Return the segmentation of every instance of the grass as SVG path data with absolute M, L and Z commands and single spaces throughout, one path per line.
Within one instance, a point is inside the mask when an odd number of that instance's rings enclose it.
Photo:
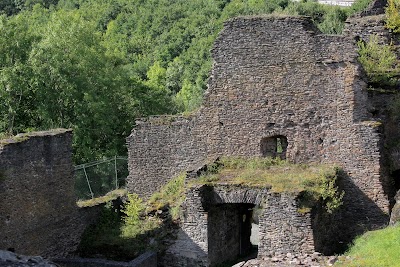
M 221 167 L 216 171 L 205 173 L 194 183 L 199 183 L 212 184 L 217 183 L 240 184 L 257 187 L 270 187 L 272 192 L 300 192 L 306 190 L 317 190 L 320 184 L 324 182 L 327 178 L 334 178 L 337 174 L 337 167 L 330 165 L 322 165 L 292 164 L 280 159 L 262 158 L 245 159 L 243 158 L 222 158 L 220 161 Z
M 173 220 L 179 219 L 180 207 L 183 202 L 185 198 L 185 177 L 187 176 L 183 173 L 171 180 L 163 187 L 162 187 L 160 191 L 153 194 L 148 202 L 147 209 L 149 211 L 162 209 L 166 206 L 168 208 Z
M 29 139 L 29 136 L 23 134 L 19 134 L 19 135 L 14 136 L 8 135 L 10 136 L 3 135 L 5 136 L 0 136 L 0 146 L 3 146 L 8 144 L 17 143 L 25 141 Z
M 119 189 L 111 191 L 104 196 L 99 197 L 87 200 L 83 200 L 77 201 L 78 208 L 79 207 L 81 208 L 86 207 L 91 207 L 96 206 L 100 204 L 106 203 L 116 199 L 119 197 L 125 196 L 127 194 L 127 190 L 125 189 Z
M 398 250 L 400 246 L 400 224 L 375 231 L 368 232 L 354 240 L 353 245 L 345 255 L 350 257 L 347 259 L 343 257 L 334 266 L 341 267 L 400 267 L 400 255 Z
M 292 164 L 277 158 L 256 158 L 248 159 L 236 157 L 227 157 L 221 159 L 211 167 L 196 180 L 191 182 L 193 184 L 203 184 L 212 185 L 221 183 L 226 184 L 239 185 L 243 185 L 255 187 L 265 187 L 270 188 L 270 191 L 278 193 L 287 192 L 299 193 L 302 197 L 299 209 L 299 212 L 308 212 L 313 203 L 322 199 L 324 201 L 327 211 L 331 212 L 342 204 L 343 193 L 339 193 L 335 183 L 339 170 L 336 166 L 320 164 Z

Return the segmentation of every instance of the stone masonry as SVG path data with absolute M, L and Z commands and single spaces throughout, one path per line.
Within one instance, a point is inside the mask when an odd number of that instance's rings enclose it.
M 344 204 L 339 216 L 337 242 L 343 244 L 350 242 L 354 236 L 366 230 L 380 227 L 388 223 L 390 178 L 383 164 L 382 123 L 373 119 L 363 70 L 357 60 L 357 47 L 352 36 L 334 36 L 321 34 L 307 17 L 240 17 L 228 21 L 216 41 L 212 53 L 214 63 L 203 105 L 196 113 L 188 116 L 165 116 L 153 117 L 139 121 L 127 140 L 128 146 L 130 174 L 127 181 L 129 191 L 138 193 L 142 197 L 147 198 L 175 175 L 183 171 L 194 170 L 220 156 L 258 157 L 279 152 L 265 150 L 277 148 L 270 142 L 285 142 L 284 153 L 279 156 L 295 163 L 305 163 L 312 162 L 337 164 L 344 169 L 344 176 L 339 185 L 345 192 Z M 198 232 L 200 241 L 196 242 L 200 254 L 207 250 L 207 238 Z M 203 219 L 200 211 L 196 222 L 201 224 Z M 187 228 L 186 235 L 192 231 Z
M 51 131 L 17 135 L 11 139 L 0 140 L 0 249 L 12 250 L 18 253 L 30 255 L 40 255 L 46 257 L 64 257 L 69 253 L 75 251 L 80 241 L 81 234 L 89 221 L 86 221 L 86 210 L 79 213 L 75 202 L 72 154 L 72 134 L 70 130 L 59 129 Z
M 186 200 L 183 206 L 184 214 L 181 219 L 182 223 L 181 231 L 175 244 L 168 249 L 163 266 L 169 267 L 178 266 L 186 267 L 193 266 L 214 266 L 223 262 L 235 259 L 241 255 L 246 255 L 251 248 L 250 239 L 250 234 L 252 215 L 250 210 L 255 207 L 262 209 L 259 216 L 259 236 L 258 257 L 266 257 L 276 253 L 290 253 L 294 252 L 311 253 L 315 251 L 313 236 L 312 212 L 298 213 L 298 193 L 271 193 L 268 188 L 255 188 L 237 185 L 219 185 L 213 186 L 201 185 L 192 187 L 187 194 Z

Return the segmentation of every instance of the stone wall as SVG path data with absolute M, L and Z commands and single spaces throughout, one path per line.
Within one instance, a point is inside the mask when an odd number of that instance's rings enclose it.
M 225 261 L 231 261 L 249 252 L 250 246 L 251 218 L 251 208 L 257 206 L 261 208 L 261 213 L 259 217 L 259 236 L 258 257 L 265 257 L 279 253 L 311 253 L 315 251 L 312 221 L 313 212 L 298 213 L 299 203 L 297 193 L 274 193 L 265 188 L 256 188 L 234 185 L 216 185 L 214 186 L 195 186 L 188 191 L 186 200 L 183 206 L 183 212 L 181 232 L 175 244 L 169 248 L 165 257 L 164 266 L 215 266 Z
M 72 155 L 72 131 L 60 129 L 51 131 L 19 135 L 11 139 L 0 141 L 0 196 L 1 200 L 0 205 L 0 249 L 11 249 L 18 253 L 30 255 L 40 255 L 46 257 L 63 257 L 75 250 L 79 243 L 82 232 L 87 223 L 86 218 L 83 214 L 78 214 L 78 209 L 75 203 Z
M 148 197 L 157 190 L 171 178 L 186 170 L 192 166 L 202 165 L 204 160 L 205 150 L 202 138 L 202 134 L 195 126 L 197 122 L 196 118 L 191 116 L 186 117 L 182 116 L 178 117 L 170 116 L 159 116 L 146 119 L 136 122 L 136 126 L 127 140 L 129 157 L 128 162 L 130 172 L 127 181 L 127 187 L 132 191 L 137 193 L 143 197 Z
M 128 140 L 130 174 L 128 178 L 129 190 L 147 197 L 178 172 L 193 169 L 220 156 L 240 156 L 251 157 L 267 155 L 264 142 L 267 138 L 287 140 L 286 157 L 289 161 L 298 163 L 313 162 L 335 163 L 344 169 L 345 177 L 341 185 L 345 191 L 345 208 L 343 212 L 340 242 L 345 244 L 362 231 L 379 227 L 387 223 L 389 210 L 388 191 L 390 181 L 382 162 L 382 125 L 375 121 L 371 113 L 364 73 L 357 60 L 356 46 L 351 36 L 329 36 L 321 34 L 307 17 L 239 17 L 227 22 L 215 43 L 212 52 L 214 63 L 203 105 L 199 111 L 186 119 L 185 123 L 177 123 L 174 119 L 162 125 L 154 124 L 155 118 L 143 122 L 133 130 Z

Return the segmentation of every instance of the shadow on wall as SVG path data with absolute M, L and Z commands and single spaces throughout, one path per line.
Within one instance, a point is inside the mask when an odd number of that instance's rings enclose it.
M 178 266 L 183 267 L 205 267 L 209 266 L 207 262 L 207 253 L 194 242 L 193 242 L 192 238 L 187 235 L 182 229 L 179 229 L 176 242 L 168 248 L 168 249 L 161 261 L 163 263 L 162 266 L 167 267 L 174 267 Z
M 259 241 L 259 233 L 257 229 L 253 229 L 253 222 L 257 223 L 258 228 L 258 221 L 253 221 L 253 218 L 259 216 L 253 216 L 254 212 L 259 213 L 265 210 L 260 207 L 263 198 L 263 194 L 267 191 L 264 189 L 256 189 L 252 190 L 245 187 L 238 187 L 228 188 L 221 186 L 205 186 L 201 196 L 203 209 L 207 212 L 208 262 L 212 266 L 220 266 L 219 264 L 229 263 L 233 264 L 246 259 L 257 258 L 258 254 L 258 244 L 253 246 L 251 239 Z M 256 236 L 251 235 L 256 231 Z
M 341 177 L 338 180 L 338 185 L 340 189 L 344 190 L 345 194 L 343 200 L 343 205 L 335 212 L 331 214 L 327 213 L 322 206 L 317 207 L 314 212 L 312 218 L 312 222 L 316 251 L 323 253 L 325 255 L 332 255 L 336 253 L 342 253 L 347 250 L 352 241 L 358 236 L 368 231 L 382 228 L 382 225 L 387 225 L 389 221 L 389 216 L 383 212 L 376 204 L 355 185 L 351 177 L 346 173 L 341 173 Z

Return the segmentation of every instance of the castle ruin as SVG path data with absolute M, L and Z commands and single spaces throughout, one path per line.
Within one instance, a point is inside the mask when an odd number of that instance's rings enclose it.
M 395 132 L 398 128 L 397 124 L 385 125 L 389 120 L 386 110 L 389 96 L 368 90 L 366 77 L 358 60 L 356 40 L 385 29 L 378 18 L 373 31 L 367 31 L 368 24 L 362 24 L 362 16 L 349 21 L 344 35 L 324 35 L 318 31 L 309 18 L 301 17 L 240 17 L 228 21 L 216 41 L 212 51 L 213 67 L 202 107 L 194 114 L 183 116 L 158 116 L 140 120 L 127 139 L 128 145 L 130 175 L 127 180 L 128 190 L 146 198 L 181 172 L 195 170 L 221 156 L 260 157 L 279 156 L 293 163 L 327 163 L 339 165 L 345 171 L 339 182 L 339 187 L 345 191 L 344 204 L 338 213 L 327 221 L 315 214 L 304 216 L 296 214 L 295 200 L 297 196 L 282 194 L 270 194 L 267 189 L 263 190 L 219 186 L 193 188 L 187 193 L 179 238 L 169 251 L 173 259 L 168 266 L 210 266 L 240 255 L 241 250 L 232 244 L 244 244 L 241 236 L 226 238 L 228 232 L 246 229 L 240 222 L 228 224 L 243 215 L 250 208 L 263 202 L 266 207 L 260 220 L 260 243 L 258 247 L 258 257 L 279 251 L 284 252 L 318 251 L 330 253 L 341 249 L 357 235 L 386 225 L 395 191 L 393 178 L 390 174 L 398 162 L 395 151 L 385 148 L 384 144 L 396 136 Z M 330 239 L 317 226 L 326 222 L 335 232 L 336 239 L 330 242 L 331 251 L 324 250 L 323 243 Z M 366 35 L 349 34 L 352 26 Z M 277 142 L 281 143 L 284 151 L 277 151 Z M 230 244 L 229 250 L 219 243 Z M 233 194 L 229 199 L 224 198 L 225 194 Z

